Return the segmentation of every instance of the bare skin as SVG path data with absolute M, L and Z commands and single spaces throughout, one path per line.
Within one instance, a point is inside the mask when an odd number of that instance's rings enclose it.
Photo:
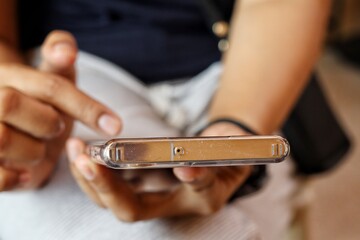
M 87 155 L 83 154 L 85 145 L 80 139 L 70 139 L 67 143 L 67 148 L 69 155 L 71 170 L 79 185 L 99 206 L 110 209 L 119 220 L 129 222 L 164 217 L 169 217 L 189 215 L 208 215 L 217 211 L 224 205 L 234 192 L 246 179 L 250 173 L 251 167 L 227 167 L 205 168 L 177 168 L 173 169 L 173 173 L 178 179 L 180 184 L 172 191 L 154 193 L 144 192 L 135 192 L 121 177 L 121 173 L 117 170 L 110 169 L 92 162 Z M 210 127 L 204 131 L 202 135 L 206 136 L 235 135 L 242 135 L 246 134 L 243 130 L 234 125 L 226 123 L 220 123 Z
M 222 117 L 229 117 L 243 122 L 260 134 L 268 134 L 280 128 L 306 84 L 321 49 L 327 27 L 327 21 L 330 9 L 331 0 L 240 0 L 236 6 L 230 34 L 230 48 L 224 58 L 224 70 L 220 85 L 210 110 L 210 117 L 214 119 Z
M 236 119 L 246 124 L 256 131 L 262 134 L 268 134 L 278 129 L 286 117 L 305 85 L 321 48 L 330 7 L 330 1 L 326 0 L 317 1 L 309 0 L 242 0 L 236 5 L 230 36 L 230 48 L 224 58 L 224 71 L 219 88 L 210 108 L 210 115 L 211 119 L 226 117 Z M 177 191 L 161 195 L 135 194 L 123 184 L 113 180 L 116 176 L 116 172 L 94 164 L 85 155 L 72 153 L 79 152 L 85 146 L 79 140 L 73 139 L 68 142 L 67 148 L 70 157 L 72 171 L 80 186 L 96 202 L 101 206 L 111 209 L 120 220 L 127 221 L 134 221 L 152 218 L 195 214 L 200 215 L 210 214 L 225 205 L 228 199 L 237 187 L 242 184 L 250 172 L 250 168 L 180 168 L 174 169 L 174 174 L 183 185 Z M 203 135 L 241 135 L 246 134 L 243 130 L 231 124 L 219 123 L 204 131 Z
M 228 117 L 242 121 L 260 133 L 270 133 L 278 128 L 286 117 L 306 83 L 307 78 L 316 60 L 323 38 L 330 5 L 330 0 L 242 0 L 237 4 L 231 30 L 230 41 L 230 48 L 224 59 L 224 71 L 218 91 L 210 109 L 211 118 Z M 80 139 L 70 139 L 67 144 L 67 150 L 73 175 L 83 190 L 98 204 L 111 210 L 122 221 L 133 221 L 162 217 L 198 214 L 203 215 L 209 214 L 224 206 L 231 195 L 244 181 L 251 171 L 250 167 L 238 168 L 174 168 L 174 174 L 179 180 L 180 186 L 176 191 L 163 194 L 135 193 L 122 180 L 117 172 L 92 163 L 87 156 L 81 154 L 85 144 Z M 78 116 L 70 106 L 56 98 L 40 98 L 50 94 L 26 85 L 20 81 L 8 81 L 0 86 L 0 90 L 15 89 L 18 95 L 30 96 L 33 101 L 25 101 L 29 104 L 39 104 L 45 102 L 49 113 L 53 114 L 55 121 L 66 116 L 82 121 L 99 131 L 98 118 L 105 112 L 117 119 L 108 109 L 85 96 L 74 87 L 66 77 L 72 67 L 72 62 L 53 60 L 50 53 L 43 50 L 45 65 L 53 68 L 30 70 L 37 74 L 34 81 L 40 79 L 60 78 L 61 86 L 66 89 L 68 96 L 79 102 L 72 107 L 80 110 L 84 103 L 97 107 L 89 108 L 93 113 Z M 3 40 L 0 45 L 1 57 L 0 62 L 10 63 L 17 62 L 16 67 L 23 61 L 16 50 L 17 36 L 13 26 L 4 26 L 11 18 L 16 19 L 9 13 L 14 12 L 9 1 L 0 0 L 0 35 Z M 45 130 L 41 132 L 26 132 L 26 126 L 9 120 L 0 119 L 0 124 L 15 136 L 18 131 L 23 138 L 13 138 L 33 141 L 39 145 L 39 153 L 34 153 L 34 156 L 44 156 L 44 149 L 50 149 L 51 141 L 48 137 L 57 140 L 68 137 L 65 133 L 60 134 Z M 203 132 L 204 135 L 240 135 L 247 134 L 241 129 L 228 123 L 220 123 L 210 127 Z M 5 182 L 3 189 L 11 189 L 19 183 L 19 172 L 3 164 L 0 168 L 0 181 Z M 4 79 L 17 79 L 20 75 L 11 75 L 7 68 L 3 68 Z M 40 172 L 44 172 L 42 179 L 46 179 L 52 170 L 43 171 L 42 165 L 38 164 L 35 168 Z M 5 154 L 13 154 L 16 145 L 12 142 Z M 70 47 L 67 53 L 71 56 L 76 56 L 76 47 Z M 24 169 L 31 169 L 32 158 L 25 161 L 27 165 Z M 17 110 L 18 114 L 26 115 L 25 110 Z M 29 72 L 28 67 L 15 72 Z M 52 129 L 53 120 L 49 120 L 48 128 Z M 2 13 L 7 11 L 9 16 L 3 17 Z M 7 106 L 0 106 L 0 110 L 6 108 Z M 16 158 L 26 160 L 25 156 Z M 59 144 L 58 153 L 63 145 Z M 57 64 L 62 66 L 60 72 Z
M 63 149 L 72 127 L 73 119 L 79 120 L 95 130 L 108 135 L 116 135 L 121 129 L 121 120 L 109 109 L 78 90 L 74 85 L 75 77 L 74 63 L 76 59 L 77 49 L 75 40 L 68 32 L 57 31 L 49 34 L 42 47 L 42 54 L 43 60 L 37 70 L 25 65 L 23 58 L 14 51 L 9 50 L 11 45 L 4 42 L 0 43 L 3 48 L 8 50 L 3 52 L 0 67 L 0 191 L 10 190 L 20 188 L 35 188 L 41 186 L 49 177 Z M 110 118 L 113 119 L 113 129 L 102 129 L 102 123 Z M 84 111 L 77 110 L 84 109 Z

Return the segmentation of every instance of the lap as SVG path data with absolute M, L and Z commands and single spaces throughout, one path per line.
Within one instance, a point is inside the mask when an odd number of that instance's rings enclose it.
M 40 190 L 25 192 L 13 192 L 0 194 L 0 239 L 4 240 L 13 239 L 142 239 L 229 239 L 253 239 L 257 232 L 255 224 L 234 204 L 230 204 L 216 214 L 206 217 L 199 217 L 176 219 L 160 219 L 129 224 L 118 221 L 108 210 L 99 208 L 80 190 L 70 174 L 66 157 L 62 156 L 58 166 L 48 184 Z M 166 123 L 156 114 L 146 99 L 146 94 L 144 86 L 134 80 L 128 75 L 123 73 L 119 70 L 108 70 L 98 62 L 90 61 L 86 55 L 80 57 L 78 68 L 78 83 L 81 89 L 106 104 L 123 118 L 124 126 L 122 137 L 167 136 L 175 136 L 179 134 L 177 130 Z M 102 137 L 91 131 L 80 124 L 76 124 L 74 134 L 84 139 L 97 139 Z

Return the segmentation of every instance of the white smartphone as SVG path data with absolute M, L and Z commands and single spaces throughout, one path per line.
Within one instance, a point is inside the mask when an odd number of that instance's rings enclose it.
M 283 161 L 289 155 L 290 147 L 287 140 L 279 136 L 222 136 L 220 137 L 160 138 L 125 138 L 113 139 L 106 142 L 89 142 L 86 151 L 93 161 L 115 169 L 158 168 L 169 168 L 186 166 L 190 167 L 219 166 L 250 165 L 276 163 Z

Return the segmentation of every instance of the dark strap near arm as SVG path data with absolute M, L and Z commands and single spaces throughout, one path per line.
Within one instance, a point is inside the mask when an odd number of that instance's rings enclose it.
M 292 155 L 296 165 L 297 173 L 305 175 L 311 175 L 329 171 L 341 163 L 351 147 L 351 140 L 346 133 L 338 120 L 336 115 L 331 108 L 321 87 L 314 74 L 311 80 L 299 100 L 290 114 L 282 130 L 292 147 Z M 224 19 L 224 13 L 219 6 L 222 4 L 228 5 L 229 10 L 234 1 L 230 0 L 199 0 L 205 13 L 205 17 L 210 18 L 206 20 L 211 23 L 226 21 L 230 18 Z M 214 32 L 214 28 L 211 28 L 212 32 L 220 39 L 219 44 L 219 49 L 223 51 L 227 49 L 229 44 L 225 38 L 222 38 Z M 214 12 L 216 8 L 218 13 L 212 14 L 209 9 Z M 245 130 L 245 127 L 237 125 Z M 221 43 L 225 41 L 225 46 Z M 221 21 L 218 17 L 222 17 Z
M 247 179 L 233 194 L 229 199 L 228 201 L 231 202 L 237 199 L 237 198 L 247 196 L 251 194 L 255 193 L 261 189 L 265 184 L 268 179 L 267 169 L 267 165 L 254 165 L 252 169 L 252 171 L 250 175 Z
M 254 193 L 260 190 L 265 183 L 268 178 L 267 170 L 267 166 L 265 165 L 255 165 L 252 167 L 252 171 L 250 175 L 245 181 L 233 194 L 230 198 L 229 201 L 230 202 L 240 197 L 243 197 Z M 256 132 L 243 123 L 239 121 L 229 118 L 220 118 L 213 121 L 206 125 L 206 127 L 202 129 L 199 133 L 200 133 L 207 128 L 214 124 L 224 122 L 233 124 L 244 130 L 249 133 L 254 135 L 258 135 Z
M 249 133 L 253 135 L 260 135 L 253 130 L 245 124 L 239 121 L 229 118 L 220 118 L 210 122 L 206 127 L 208 127 L 214 124 L 224 122 L 230 123 L 235 125 Z

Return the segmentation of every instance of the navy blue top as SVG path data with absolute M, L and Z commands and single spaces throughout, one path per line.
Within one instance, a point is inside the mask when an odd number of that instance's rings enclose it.
M 124 68 L 146 83 L 151 83 L 171 79 L 192 76 L 200 72 L 213 62 L 220 59 L 220 53 L 217 48 L 217 40 L 207 27 L 205 19 L 197 0 L 31 0 L 19 0 L 20 34 L 21 45 L 24 50 L 40 45 L 46 36 L 51 30 L 58 29 L 67 30 L 74 34 L 81 49 L 104 58 Z

